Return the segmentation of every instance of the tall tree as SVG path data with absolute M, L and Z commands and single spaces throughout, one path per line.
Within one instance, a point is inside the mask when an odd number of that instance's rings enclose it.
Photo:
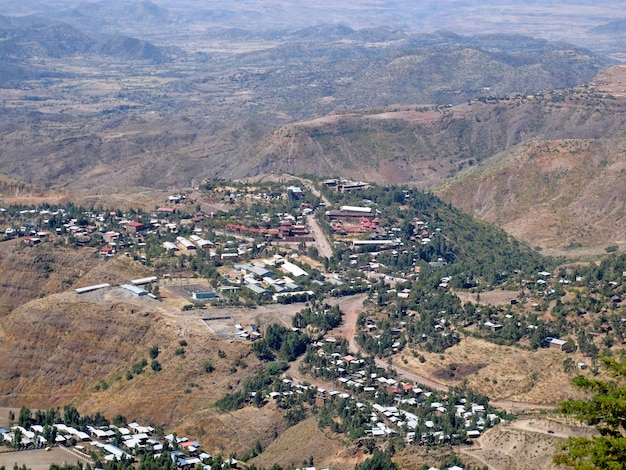
M 595 394 L 588 400 L 570 400 L 563 402 L 559 405 L 559 411 L 595 426 L 600 435 L 591 438 L 581 437 L 570 437 L 561 450 L 554 458 L 555 463 L 567 465 L 577 470 L 612 470 L 623 469 L 626 461 L 626 355 L 622 354 L 619 359 L 605 357 L 601 359 L 607 369 L 613 376 L 614 380 L 606 380 L 590 379 L 580 376 L 573 379 L 573 383 L 578 388 Z

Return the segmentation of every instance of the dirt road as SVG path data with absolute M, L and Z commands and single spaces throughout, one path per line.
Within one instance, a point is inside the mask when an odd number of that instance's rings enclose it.
M 360 349 L 356 341 L 357 322 L 359 314 L 364 311 L 363 302 L 367 297 L 366 295 L 359 295 L 340 306 L 343 312 L 343 322 L 341 326 L 331 332 L 333 334 L 337 334 L 345 337 L 348 342 L 350 352 L 357 353 Z M 392 363 L 392 367 L 399 376 L 411 381 L 435 390 L 448 391 L 448 386 L 400 367 Z M 390 365 L 385 360 L 376 358 L 375 361 L 378 367 L 387 369 Z
M 506 410 L 507 412 L 516 413 L 524 412 L 541 411 L 551 411 L 556 409 L 556 405 L 548 404 L 540 404 L 527 402 L 523 402 L 508 400 L 496 400 L 489 402 L 495 407 Z
M 314 236 L 318 251 L 321 256 L 328 258 L 332 257 L 333 252 L 332 247 L 330 240 L 321 226 L 319 222 L 315 216 L 312 214 L 307 217 L 307 225 L 310 227 L 312 235 Z
M 360 349 L 356 341 L 357 323 L 359 314 L 364 311 L 363 301 L 366 299 L 366 295 L 357 295 L 339 305 L 344 313 L 342 325 L 330 333 L 345 337 L 348 342 L 350 352 L 357 353 Z M 443 391 L 449 391 L 449 386 L 424 375 L 418 374 L 408 369 L 402 367 L 392 362 L 391 366 L 400 377 L 434 390 Z M 514 413 L 538 411 L 542 410 L 549 411 L 555 409 L 555 405 L 540 404 L 525 402 L 520 402 L 509 400 L 495 400 L 490 403 L 496 407 Z M 377 366 L 386 369 L 390 367 L 389 362 L 383 359 L 377 358 L 375 359 Z
M 448 386 L 422 375 L 417 374 L 392 363 L 391 368 L 395 370 L 399 378 L 403 378 L 417 384 L 422 385 L 431 389 L 434 390 L 446 392 L 450 389 Z M 382 368 L 388 368 L 390 367 L 389 363 L 382 359 L 377 358 L 375 359 L 376 365 Z
M 534 419 L 521 419 L 515 420 L 510 423 L 511 427 L 519 430 L 551 435 L 557 437 L 563 438 L 574 437 L 582 437 L 599 436 L 598 430 L 590 426 L 579 426 L 566 424 L 561 422 L 549 419 L 536 418 Z

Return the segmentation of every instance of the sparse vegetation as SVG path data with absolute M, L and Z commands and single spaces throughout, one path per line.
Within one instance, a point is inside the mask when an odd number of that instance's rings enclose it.
M 616 358 L 626 338 L 624 278 L 626 264 L 617 235 L 623 225 L 623 94 L 608 71 L 597 86 L 583 86 L 604 64 L 586 49 L 517 36 L 414 35 L 390 28 L 353 29 L 336 25 L 297 30 L 300 18 L 290 15 L 288 29 L 252 31 L 262 19 L 250 19 L 247 29 L 212 27 L 233 17 L 251 18 L 242 3 L 235 16 L 223 5 L 218 16 L 196 8 L 192 19 L 181 2 L 175 21 L 165 8 L 144 4 L 97 6 L 34 20 L 23 14 L 0 18 L 2 34 L 2 171 L 29 181 L 0 176 L 0 352 L 3 358 L 0 380 L 4 404 L 27 403 L 39 408 L 67 399 L 82 409 L 131 411 L 156 422 L 160 435 L 174 419 L 178 429 L 231 455 L 205 457 L 197 464 L 229 469 L 231 458 L 245 454 L 250 469 L 260 468 L 254 458 L 291 431 L 338 445 L 318 453 L 300 444 L 287 451 L 283 465 L 382 468 L 470 466 L 450 450 L 477 429 L 487 444 L 494 434 L 483 432 L 500 420 L 485 396 L 470 390 L 468 383 L 494 397 L 547 402 L 573 390 L 563 383 L 578 372 L 592 389 L 611 390 L 598 358 Z M 85 418 L 70 404 L 49 413 L 22 409 L 8 420 L 25 427 L 61 417 L 77 428 L 108 423 L 101 414 Z M 536 459 L 554 445 L 559 436 L 515 435 L 505 428 L 508 451 Z M 400 370 L 458 386 L 448 391 L 432 391 L 401 378 Z M 376 179 L 354 193 L 324 183 L 326 176 Z M 371 217 L 334 219 L 323 214 L 345 205 L 372 209 Z M 140 456 L 134 467 L 174 470 L 167 446 L 158 460 Z M 96 469 L 127 470 L 131 462 L 101 462 L 101 450 L 89 447 Z M 529 244 L 457 210 L 451 203 L 510 230 Z M 137 297 L 127 289 L 130 280 L 155 276 Z M 177 237 L 209 239 L 203 248 L 184 250 Z M 171 188 L 196 186 L 168 199 L 149 188 Z M 80 295 L 72 289 L 107 282 L 113 287 Z M 580 263 L 548 258 L 542 254 L 586 255 Z M 317 221 L 327 235 L 297 237 Z M 341 19 L 345 6 L 332 4 L 323 16 Z M 355 327 L 353 310 L 342 308 L 366 298 Z M 368 240 L 391 244 L 360 249 L 352 242 Z M 185 398 L 168 407 L 160 399 L 182 393 Z M 571 463 L 572 451 L 590 449 L 587 442 L 560 454 Z M 273 20 L 278 25 L 290 11 L 273 9 Z M 244 182 L 219 178 L 267 174 Z M 403 12 L 407 25 L 415 15 L 417 4 Z M 17 427 L 12 438 L 19 448 L 25 435 Z M 410 181 L 411 187 L 384 185 L 384 181 Z M 287 171 L 318 173 L 301 180 Z M 46 439 L 52 438 L 53 427 L 44 424 Z M 141 38 L 120 39 L 129 30 Z M 249 271 L 264 265 L 264 276 Z M 174 438 L 171 450 L 185 447 Z M 123 446 L 121 434 L 111 440 Z

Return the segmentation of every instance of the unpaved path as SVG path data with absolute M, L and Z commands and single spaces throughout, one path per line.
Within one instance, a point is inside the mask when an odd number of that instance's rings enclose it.
M 357 322 L 359 314 L 364 311 L 363 301 L 366 299 L 366 294 L 354 296 L 340 305 L 344 314 L 343 319 L 343 324 L 329 333 L 344 336 L 348 342 L 350 352 L 357 353 L 360 349 L 356 341 Z M 389 361 L 384 359 L 376 358 L 375 361 L 378 366 L 386 369 L 390 367 L 394 369 L 398 376 L 431 389 L 446 392 L 449 390 L 449 386 L 441 382 L 434 380 L 430 377 L 422 375 Z M 555 409 L 555 405 L 547 404 L 540 404 L 528 402 L 520 402 L 509 400 L 497 400 L 489 402 L 495 407 L 516 413 L 542 410 L 549 411 Z
M 482 439 L 482 435 L 481 438 L 473 440 L 473 446 L 471 447 L 459 446 L 458 451 L 460 453 L 468 456 L 479 462 L 479 463 L 488 468 L 488 470 L 499 470 L 491 465 L 478 453 L 483 450 Z
M 310 228 L 316 243 L 319 254 L 327 258 L 331 258 L 333 254 L 332 246 L 330 240 L 321 226 L 319 222 L 315 216 L 312 214 L 307 217 L 307 224 Z
M 416 373 L 392 363 L 391 365 L 383 359 L 375 358 L 376 365 L 382 368 L 387 368 L 391 367 L 397 373 L 398 377 L 406 379 L 413 382 L 427 387 L 433 390 L 446 392 L 449 390 L 449 386 L 440 382 L 438 382 L 430 378 Z
M 600 434 L 592 427 L 566 424 L 556 420 L 537 418 L 532 419 L 522 419 L 511 421 L 511 427 L 519 430 L 544 434 L 549 434 L 560 438 L 577 437 L 585 437 L 596 436 Z
M 551 411 L 556 409 L 556 405 L 550 404 L 540 404 L 529 402 L 525 402 L 509 400 L 494 400 L 489 402 L 494 406 L 512 413 L 528 412 L 537 411 Z

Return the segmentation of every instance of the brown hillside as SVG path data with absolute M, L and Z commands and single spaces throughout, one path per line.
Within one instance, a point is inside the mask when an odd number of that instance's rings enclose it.
M 33 299 L 93 284 L 106 282 L 119 284 L 126 282 L 130 279 L 145 276 L 146 270 L 140 265 L 127 258 L 117 257 L 109 262 L 102 261 L 94 248 L 86 247 L 77 249 L 60 247 L 55 247 L 48 242 L 36 247 L 27 246 L 18 239 L 0 242 L 0 315 L 6 314 L 17 307 Z
M 148 298 L 138 298 L 119 287 L 80 295 L 70 292 L 34 300 L 14 310 L 3 319 L 0 329 L 0 354 L 4 359 L 0 374 L 0 406 L 5 405 L 44 408 L 74 403 L 82 413 L 101 412 L 110 418 L 118 414 L 147 423 L 154 423 L 201 441 L 206 449 L 245 452 L 254 446 L 257 440 L 266 445 L 284 430 L 282 415 L 269 407 L 246 417 L 246 410 L 231 414 L 218 412 L 212 405 L 215 401 L 246 377 L 253 374 L 258 363 L 247 344 L 216 339 L 194 313 L 173 314 L 163 310 L 160 303 Z M 158 360 L 163 368 L 159 373 L 151 370 L 148 350 L 156 344 L 159 348 Z M 129 379 L 126 372 L 143 359 L 149 360 L 144 372 Z M 242 356 L 248 367 L 233 374 L 230 370 L 234 361 Z M 202 363 L 209 358 L 215 366 L 214 373 L 206 373 Z M 175 353 L 183 339 L 187 342 L 183 355 Z M 217 350 L 222 349 L 226 356 L 220 359 Z
M 30 195 L 35 192 L 35 188 L 31 185 L 22 181 L 16 179 L 4 174 L 0 173 L 0 197 L 8 197 L 13 198 L 18 197 L 25 193 Z
M 244 167 L 247 173 L 268 173 L 272 171 L 326 175 L 338 175 L 381 182 L 408 182 L 423 187 L 431 187 L 462 171 L 484 162 L 493 163 L 520 144 L 539 139 L 597 139 L 602 142 L 622 135 L 626 122 L 626 97 L 614 92 L 612 87 L 598 85 L 557 91 L 536 96 L 522 96 L 502 98 L 487 98 L 454 107 L 428 106 L 397 106 L 331 115 L 316 120 L 282 127 L 263 141 Z M 597 78 L 618 76 L 623 69 L 617 68 Z
M 345 448 L 337 437 L 331 438 L 318 428 L 316 417 L 311 417 L 288 429 L 261 454 L 252 461 L 255 465 L 268 468 L 275 463 L 286 466 L 292 465 L 296 467 L 307 461 L 312 457 L 316 465 L 336 469 L 352 467 L 361 460 L 360 455 L 347 456 Z
M 626 162 L 624 151 L 626 147 L 626 138 L 602 139 L 541 140 L 522 145 L 499 163 L 480 171 L 460 177 L 439 190 L 438 194 L 455 205 L 488 221 L 504 227 L 509 232 L 533 245 L 551 249 L 584 246 L 593 246 L 626 243 Z
M 580 94 L 554 95 L 557 100 L 555 116 L 566 126 L 560 133 L 544 132 L 528 142 L 491 159 L 481 168 L 461 175 L 437 189 L 438 195 L 459 207 L 504 228 L 511 233 L 534 246 L 539 246 L 554 254 L 599 252 L 609 245 L 623 246 L 626 242 L 626 137 L 624 133 L 626 105 L 626 66 L 615 66 L 601 73 L 592 82 L 584 101 Z M 569 112 L 570 118 L 563 119 Z
M 52 249 L 45 245 L 38 247 L 25 246 L 17 240 L 0 242 L 0 315 L 6 314 L 14 308 L 32 299 L 69 289 L 78 278 L 95 267 L 98 261 L 94 249 L 88 248 L 77 250 Z

